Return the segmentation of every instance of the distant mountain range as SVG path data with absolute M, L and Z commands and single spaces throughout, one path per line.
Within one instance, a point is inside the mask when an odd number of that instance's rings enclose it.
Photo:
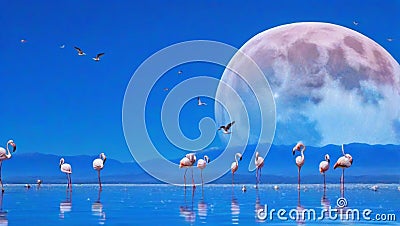
M 400 145 L 372 145 L 353 143 L 346 146 L 346 152 L 350 153 L 354 160 L 352 167 L 345 171 L 346 181 L 350 183 L 400 183 Z M 36 153 L 15 153 L 11 159 L 3 162 L 2 169 L 2 178 L 4 183 L 34 183 L 39 178 L 45 183 L 65 183 L 66 179 L 65 174 L 61 173 L 58 164 L 61 157 L 56 155 Z M 262 170 L 262 183 L 297 183 L 297 167 L 291 151 L 293 146 L 285 145 L 273 145 L 270 150 L 265 160 L 265 164 Z M 339 183 L 341 173 L 340 169 L 333 170 L 333 166 L 337 159 L 342 155 L 340 146 L 330 145 L 322 147 L 307 147 L 305 154 L 305 164 L 301 171 L 302 183 L 322 183 L 322 177 L 318 171 L 319 162 L 323 160 L 326 153 L 331 156 L 331 168 L 327 174 L 327 183 Z M 102 182 L 107 183 L 162 183 L 146 173 L 136 162 L 124 163 L 108 158 L 102 174 Z M 72 165 L 73 173 L 73 183 L 97 183 L 97 173 L 92 167 L 92 161 L 99 156 L 80 155 L 65 157 L 66 161 Z M 235 179 L 239 183 L 255 183 L 255 172 L 248 172 L 247 167 L 252 156 L 255 146 L 248 146 L 245 152 Z M 208 155 L 213 160 L 223 151 L 213 148 L 200 152 L 198 156 Z M 212 183 L 231 183 L 231 175 L 229 171 L 227 174 Z M 179 159 L 174 159 L 173 162 L 179 162 Z M 231 163 L 227 163 L 228 168 Z

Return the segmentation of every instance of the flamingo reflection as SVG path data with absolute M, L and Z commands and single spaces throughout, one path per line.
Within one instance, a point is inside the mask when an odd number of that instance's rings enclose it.
M 208 207 L 207 204 L 204 200 L 204 193 L 202 190 L 202 195 L 201 199 L 198 204 L 198 214 L 201 221 L 201 223 L 207 223 L 206 221 L 207 215 L 207 211 Z
M 233 190 L 232 191 L 231 207 L 232 223 L 233 224 L 239 224 L 239 220 L 240 208 L 239 204 L 236 198 L 235 197 Z
M 184 205 L 179 207 L 180 216 L 184 218 L 186 222 L 194 223 L 196 219 L 196 215 L 193 209 L 194 203 L 194 193 L 195 189 L 192 189 L 191 201 L 191 205 L 189 206 L 187 205 L 186 196 L 186 189 L 184 189 Z
M 298 189 L 298 201 L 296 209 L 297 210 L 296 213 L 296 221 L 298 225 L 303 225 L 305 222 L 304 208 L 301 204 L 300 191 L 300 189 Z
M 103 210 L 103 204 L 101 202 L 101 195 L 102 189 L 100 188 L 99 187 L 98 196 L 97 200 L 93 203 L 91 208 L 92 212 L 92 215 L 99 217 L 99 224 L 104 224 L 104 223 L 106 219 L 106 215 L 104 211 Z
M 329 199 L 326 196 L 326 186 L 324 186 L 323 191 L 323 196 L 321 198 L 321 204 L 322 208 L 324 211 L 325 218 L 326 217 L 330 216 L 329 215 L 330 205 L 331 207 Z
M 255 216 L 256 222 L 263 222 L 266 220 L 264 219 L 265 220 L 260 219 L 257 215 L 258 214 L 260 210 L 264 210 L 264 208 L 265 206 L 260 204 L 259 192 L 257 188 L 256 191 L 256 195 L 255 210 L 256 218 Z
M 72 208 L 72 192 L 71 190 L 67 190 L 66 193 L 66 197 L 65 201 L 60 202 L 60 212 L 59 217 L 62 219 L 64 219 L 65 215 L 65 213 L 70 212 L 71 212 Z
M 1 226 L 5 225 L 4 226 L 8 225 L 7 213 L 8 213 L 7 211 L 3 210 L 3 199 L 4 193 L 0 193 L 0 226 Z

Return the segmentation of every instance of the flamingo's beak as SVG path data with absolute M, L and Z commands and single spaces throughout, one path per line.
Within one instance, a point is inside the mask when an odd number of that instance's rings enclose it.
M 293 149 L 292 152 L 293 155 L 295 155 L 295 149 Z
M 13 152 L 17 151 L 16 150 L 16 144 L 12 142 L 12 143 L 9 144 L 13 147 L 12 153 Z
M 240 162 L 242 159 L 242 155 L 240 158 Z
M 211 160 L 207 159 L 207 163 L 211 162 L 209 161 Z

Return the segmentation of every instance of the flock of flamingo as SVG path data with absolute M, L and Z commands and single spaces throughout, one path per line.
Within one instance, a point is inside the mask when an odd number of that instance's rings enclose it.
M 341 186 L 341 190 L 344 191 L 344 169 L 349 167 L 353 164 L 353 159 L 351 155 L 344 152 L 344 145 L 342 145 L 342 152 L 343 156 L 338 159 L 334 166 L 334 169 L 338 168 L 342 168 L 342 175 L 340 180 Z M 305 157 L 304 153 L 307 147 L 301 142 L 299 142 L 293 147 L 292 152 L 294 156 L 297 150 L 301 154 L 295 158 L 295 162 L 298 168 L 298 189 L 300 189 L 300 173 L 301 169 L 305 162 Z M 188 169 L 191 168 L 192 172 L 192 182 L 193 188 L 195 188 L 195 184 L 193 176 L 193 167 L 196 162 L 196 157 L 194 153 L 190 153 L 180 160 L 179 168 L 185 168 L 184 179 L 184 184 L 186 188 L 186 174 Z M 260 156 L 258 151 L 255 155 L 256 175 L 256 187 L 260 182 L 261 170 L 264 165 L 264 158 Z M 325 173 L 329 170 L 330 166 L 330 156 L 327 154 L 325 154 L 325 160 L 321 161 L 319 165 L 319 172 L 323 175 L 324 181 L 324 188 L 326 188 L 326 184 Z M 234 174 L 238 169 L 239 163 L 242 159 L 242 153 L 236 153 L 234 157 L 235 161 L 231 164 L 232 182 L 232 186 L 234 183 Z M 206 164 L 210 162 L 209 158 L 206 154 L 203 159 L 199 159 L 197 162 L 197 167 L 201 170 L 201 174 L 202 186 L 203 182 L 202 170 L 206 168 Z M 229 127 L 235 122 L 228 124 L 228 131 Z M 222 126 L 221 126 L 222 129 L 227 128 Z M 244 186 L 243 190 L 244 192 L 246 188 Z
M 0 181 L 2 192 L 4 192 L 4 189 L 1 177 L 1 170 L 2 162 L 11 158 L 12 156 L 11 152 L 15 152 L 17 147 L 16 146 L 15 142 L 13 140 L 9 140 L 6 144 L 6 150 L 2 147 L 0 147 Z M 94 170 L 98 171 L 98 177 L 99 189 L 102 190 L 102 186 L 100 176 L 100 172 L 104 167 L 104 166 L 106 159 L 106 155 L 103 153 L 101 153 L 98 158 L 93 161 L 92 165 Z M 72 190 L 72 179 L 71 181 L 72 168 L 70 164 L 66 163 L 65 162 L 64 158 L 61 158 L 59 164 L 59 165 L 61 172 L 65 173 L 67 177 L 67 189 Z M 38 186 L 43 182 L 39 179 L 37 182 Z M 10 152 L 9 146 L 12 146 L 12 150 Z M 26 185 L 27 188 L 31 187 L 28 185 Z
M 340 157 L 334 165 L 334 169 L 338 168 L 342 168 L 342 173 L 340 181 L 341 191 L 344 192 L 344 169 L 351 167 L 353 160 L 352 156 L 344 152 L 344 144 L 341 149 L 343 156 Z M 0 146 L 0 184 L 3 193 L 4 191 L 1 175 L 2 162 L 11 158 L 12 154 L 11 153 L 16 151 L 16 145 L 13 140 L 9 140 L 6 144 L 6 149 Z M 295 158 L 295 162 L 298 168 L 298 189 L 300 189 L 300 171 L 305 162 L 305 157 L 304 153 L 307 147 L 301 142 L 299 142 L 293 147 L 292 152 L 294 156 L 297 150 L 301 154 Z M 188 169 L 191 168 L 192 172 L 192 184 L 195 189 L 195 184 L 193 174 L 193 167 L 196 162 L 196 157 L 194 153 L 190 153 L 180 160 L 179 168 L 186 168 L 184 175 L 184 184 L 186 188 L 186 174 Z M 98 179 L 99 189 L 102 190 L 102 185 L 100 176 L 100 172 L 104 167 L 106 160 L 106 155 L 102 152 L 98 158 L 93 161 L 92 165 L 94 170 L 98 171 Z M 61 158 L 59 164 L 61 172 L 65 173 L 67 177 L 67 189 L 72 190 L 72 181 L 71 179 L 72 169 L 71 165 L 65 162 L 64 158 Z M 326 178 L 325 173 L 330 169 L 330 156 L 326 154 L 324 155 L 325 160 L 321 161 L 319 165 L 319 171 L 323 176 L 324 190 L 326 187 Z M 256 188 L 260 182 L 261 174 L 261 170 L 264 165 L 264 158 L 260 156 L 258 151 L 255 155 L 256 175 Z M 234 174 L 238 169 L 239 163 L 242 159 L 242 154 L 237 152 L 234 156 L 235 161 L 231 163 L 232 185 L 234 184 Z M 204 158 L 197 161 L 197 168 L 201 170 L 201 177 L 202 185 L 204 184 L 203 175 L 203 171 L 211 160 L 206 154 Z M 223 129 L 224 134 L 230 134 L 229 128 L 234 124 L 234 121 L 225 126 L 221 126 L 218 130 Z M 37 182 L 38 186 L 43 182 L 39 179 Z M 13 149 L 10 152 L 9 146 Z M 245 191 L 246 187 L 243 187 L 243 191 Z

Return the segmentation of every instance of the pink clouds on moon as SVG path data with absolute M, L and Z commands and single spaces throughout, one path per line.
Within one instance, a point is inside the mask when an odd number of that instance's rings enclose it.
M 375 144 L 400 144 L 400 66 L 384 48 L 369 38 L 353 30 L 340 26 L 326 23 L 312 22 L 305 22 L 279 26 L 265 31 L 251 38 L 240 50 L 254 60 L 264 73 L 271 87 L 275 101 L 276 109 L 276 128 L 274 144 L 291 144 L 301 140 L 311 145 L 338 144 L 356 142 Z M 251 99 L 248 88 L 238 76 L 227 69 L 220 79 L 235 88 L 240 96 Z M 247 66 L 241 64 L 239 57 L 233 57 L 230 64 L 233 68 Z M 257 92 L 257 87 L 253 87 L 253 92 Z M 254 114 L 250 107 L 249 114 Z M 216 112 L 222 112 L 217 107 Z

